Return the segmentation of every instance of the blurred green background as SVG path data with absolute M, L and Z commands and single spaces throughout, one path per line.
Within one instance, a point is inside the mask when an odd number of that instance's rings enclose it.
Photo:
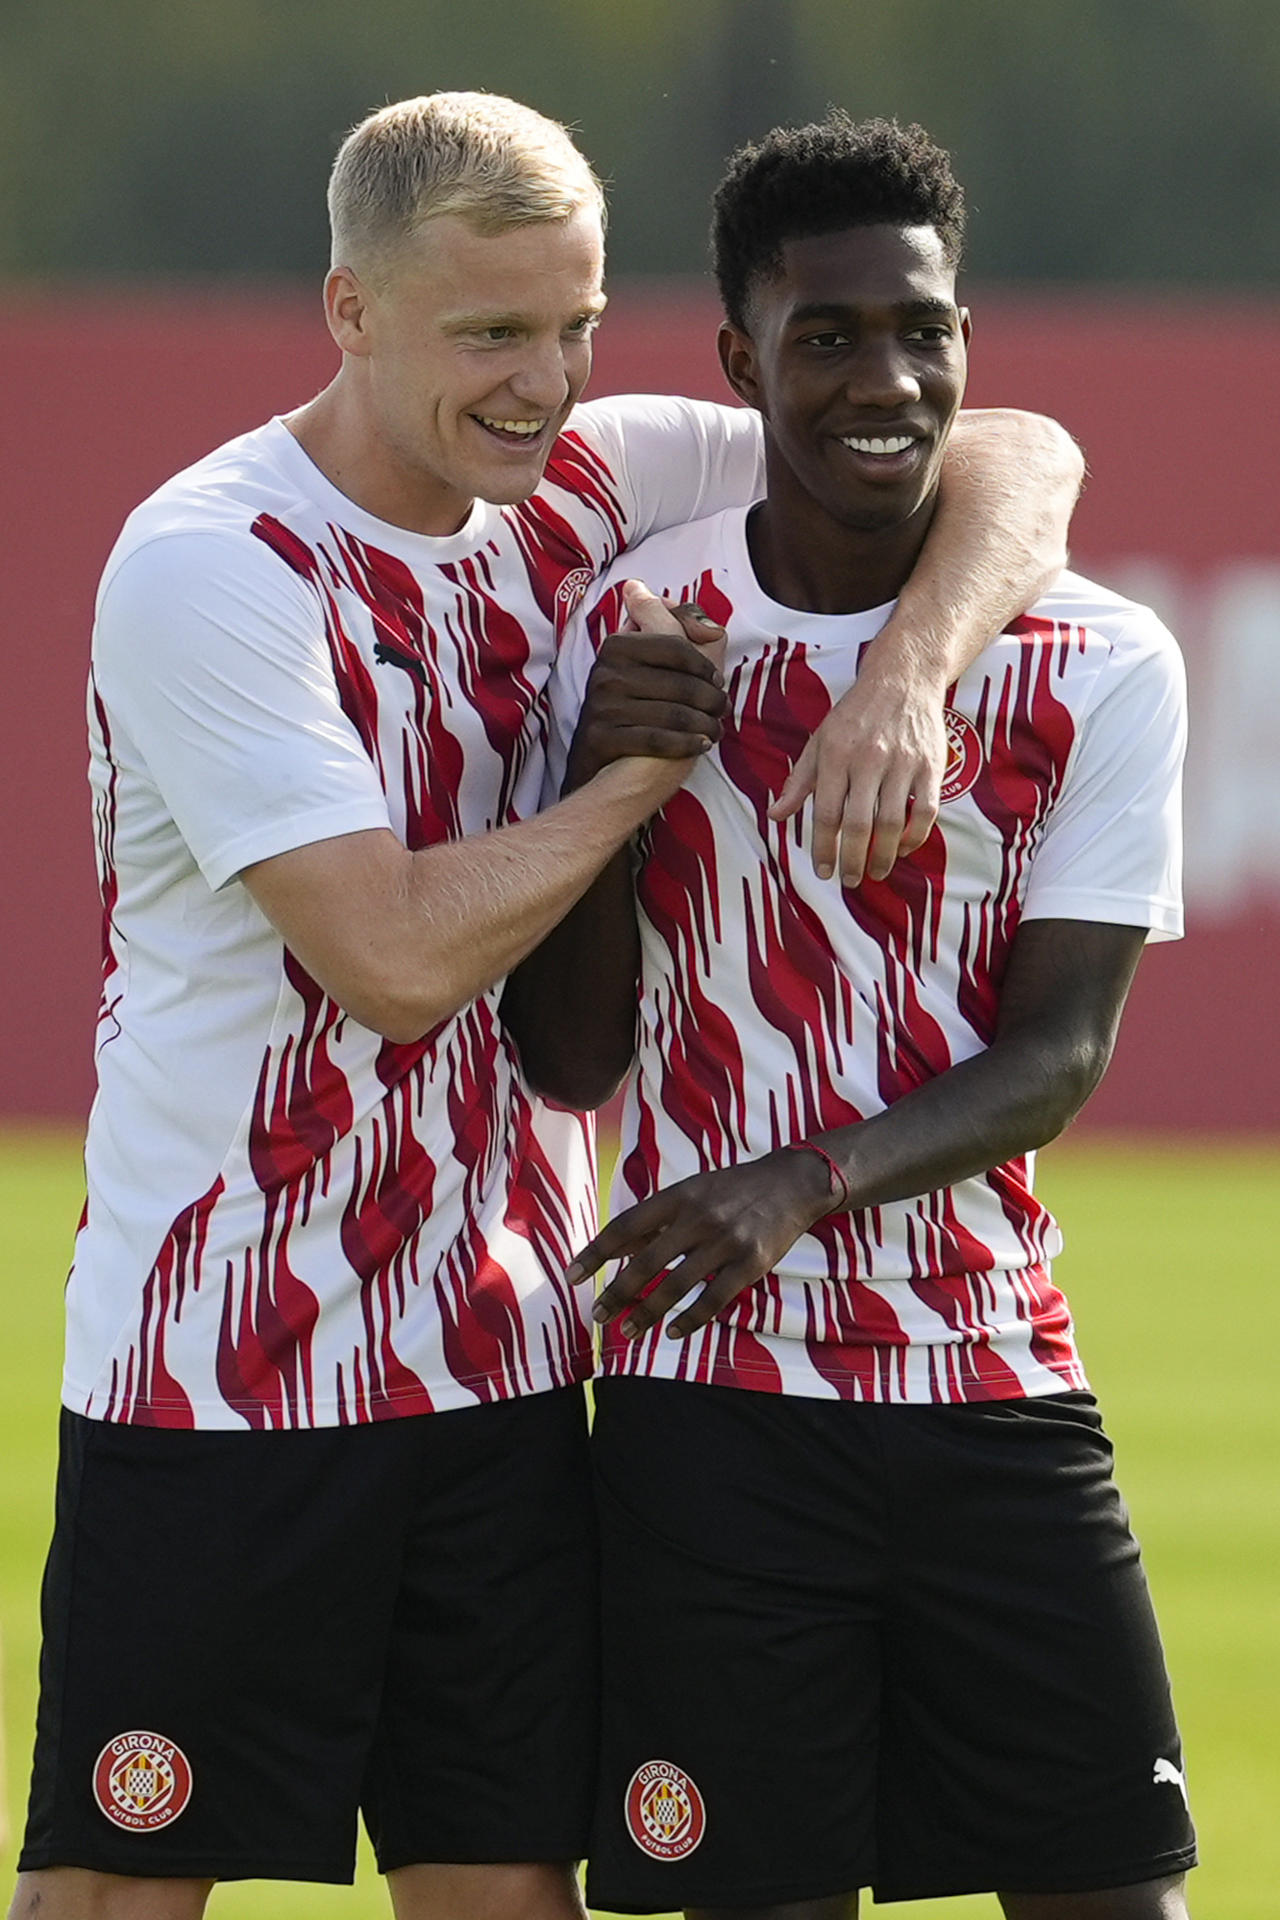
M 1262 1330 L 1275 1324 L 1276 1161 L 1265 1146 L 1143 1148 L 1097 1138 L 1054 1148 L 1043 1161 L 1040 1188 L 1064 1220 L 1069 1245 L 1058 1269 L 1073 1301 L 1087 1363 L 1117 1445 L 1120 1475 L 1143 1544 L 1174 1676 L 1204 1863 L 1193 1879 L 1193 1911 L 1209 1920 L 1280 1920 L 1280 1748 L 1280 1670 L 1276 1658 L 1276 1570 L 1280 1565 L 1280 1506 L 1275 1491 L 1280 1438 L 1272 1343 Z M 9 1232 L 6 1337 L 0 1356 L 0 1623 L 4 1635 L 11 1833 L 21 1820 L 34 1711 L 38 1579 L 50 1525 L 63 1274 L 82 1193 L 78 1142 L 68 1135 L 0 1136 L 0 1216 Z M 219 1888 L 209 1910 L 220 1920 L 384 1920 L 390 1907 L 367 1858 L 355 1890 L 247 1883 Z M 895 1910 L 925 1920 L 995 1920 L 994 1899 L 912 1903 Z M 11 1854 L 0 1859 L 0 1881 L 7 1881 Z
M 1273 0 L 849 0 L 551 0 L 488 8 L 433 0 L 141 0 L 4 0 L 0 10 L 0 278 L 96 279 L 162 275 L 315 276 L 327 249 L 320 184 L 339 136 L 374 104 L 442 87 L 506 91 L 580 128 L 585 149 L 613 185 L 613 270 L 624 274 L 701 271 L 707 200 L 729 148 L 781 119 L 818 116 L 833 99 L 853 111 L 919 119 L 953 152 L 975 209 L 972 268 L 982 279 L 1264 288 L 1280 283 L 1280 10 Z

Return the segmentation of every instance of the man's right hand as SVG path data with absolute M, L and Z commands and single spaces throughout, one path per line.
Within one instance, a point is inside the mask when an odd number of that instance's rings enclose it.
M 569 756 L 565 792 L 581 787 L 605 766 L 625 757 L 666 762 L 665 777 L 655 769 L 665 799 L 679 787 L 698 758 L 719 740 L 727 704 L 722 674 L 726 640 L 725 631 L 692 605 L 673 606 L 655 596 L 638 580 L 624 583 L 623 598 L 632 627 L 607 635 L 600 646 Z

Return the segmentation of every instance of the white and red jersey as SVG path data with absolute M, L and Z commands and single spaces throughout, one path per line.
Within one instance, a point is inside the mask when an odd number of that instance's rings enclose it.
M 544 788 L 548 679 L 565 619 L 593 577 L 631 540 L 759 489 L 758 423 L 748 413 L 673 399 L 630 398 L 581 407 L 559 439 L 538 495 L 516 508 L 478 504 L 456 535 L 428 538 L 372 519 L 326 481 L 280 420 L 232 442 L 168 483 L 129 518 L 100 588 L 90 691 L 91 775 L 104 914 L 104 991 L 97 1041 L 98 1091 L 87 1140 L 88 1200 L 69 1285 L 65 1404 L 94 1418 L 169 1426 L 298 1427 L 368 1421 L 537 1391 L 581 1378 L 592 1365 L 580 1300 L 561 1280 L 571 1252 L 594 1231 L 594 1163 L 585 1122 L 531 1097 L 498 1022 L 496 987 L 413 1045 L 392 1044 L 343 1014 L 285 948 L 236 876 L 254 862 L 345 832 L 389 827 L 412 849 L 492 829 L 534 813 Z
M 1152 613 L 1069 573 L 985 652 L 948 695 L 949 760 L 938 824 L 923 847 L 882 881 L 850 890 L 816 877 L 808 851 L 811 811 L 780 825 L 766 815 L 800 749 L 855 676 L 859 655 L 891 609 L 835 617 L 798 612 L 768 599 L 749 561 L 742 509 L 654 537 L 612 570 L 592 606 L 577 616 L 557 668 L 556 705 L 568 730 L 602 633 L 618 625 L 623 573 L 702 607 L 727 626 L 730 715 L 724 735 L 642 837 L 637 879 L 643 958 L 638 1059 L 626 1099 L 614 1211 L 694 1173 L 739 1162 L 870 1116 L 991 1043 L 1009 946 L 1023 918 L 1067 918 L 1136 926 L 1168 938 L 1181 933 L 1179 782 L 1186 708 L 1178 649 Z M 1084 1384 L 1066 1303 L 1049 1276 L 1060 1231 L 1032 1191 L 1032 1155 L 937 1193 L 829 1218 L 796 1242 L 782 1264 L 689 1339 L 605 1337 L 605 1370 L 874 1401 L 952 1402 L 1039 1394 Z

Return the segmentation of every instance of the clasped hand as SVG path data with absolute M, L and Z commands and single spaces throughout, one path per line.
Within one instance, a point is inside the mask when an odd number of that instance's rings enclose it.
M 727 703 L 722 672 L 726 635 L 694 605 L 675 606 L 656 597 L 638 581 L 627 581 L 623 588 L 624 602 L 633 627 L 606 635 L 600 645 L 569 756 L 566 789 L 577 789 L 609 763 L 627 756 L 693 762 L 720 739 Z

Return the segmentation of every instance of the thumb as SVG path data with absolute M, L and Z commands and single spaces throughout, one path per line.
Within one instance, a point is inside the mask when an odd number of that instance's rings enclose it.
M 646 632 L 684 634 L 684 629 L 663 601 L 653 594 L 642 582 L 632 579 L 624 582 L 622 590 L 624 604 L 633 623 L 638 630 Z
M 725 628 L 710 618 L 699 605 L 693 602 L 684 602 L 673 606 L 669 601 L 664 603 L 679 622 L 686 638 L 698 646 L 720 673 L 724 672 L 727 650 L 727 633 Z

